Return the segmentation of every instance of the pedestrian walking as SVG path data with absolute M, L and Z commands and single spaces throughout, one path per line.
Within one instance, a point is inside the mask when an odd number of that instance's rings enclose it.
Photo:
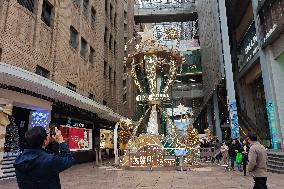
M 247 140 L 244 140 L 243 143 L 242 151 L 243 159 L 243 168 L 244 176 L 246 176 L 247 170 L 248 158 L 249 146 Z
M 215 146 L 215 158 L 214 156 L 215 159 L 218 163 L 219 164 L 222 158 L 221 148 L 222 144 L 220 143 L 218 139 L 217 139 L 214 148 Z
M 267 180 L 267 153 L 265 147 L 258 142 L 256 134 L 252 133 L 249 133 L 247 137 L 248 139 L 248 141 L 251 145 L 249 151 L 248 157 L 249 161 L 248 166 L 248 171 L 253 175 L 254 183 L 255 181 L 254 188 L 252 189 L 268 189 L 266 184 Z
M 68 147 L 64 142 L 60 131 L 56 129 L 54 135 L 52 136 L 42 127 L 34 127 L 25 133 L 25 138 L 27 145 L 22 154 L 17 157 L 14 164 L 18 186 L 21 189 L 59 189 L 61 188 L 59 176 L 59 173 L 72 166 L 74 159 Z M 59 145 L 59 154 L 57 155 L 49 151 L 45 150 L 46 146 L 49 144 L 51 136 Z
M 231 144 L 229 146 L 229 151 L 228 151 L 230 159 L 231 167 L 231 168 L 234 172 L 235 168 L 234 170 L 235 163 L 235 161 L 237 154 L 238 150 L 237 149 L 237 144 L 235 139 L 233 139 Z
M 241 171 L 241 165 L 243 160 L 241 159 L 243 159 L 242 154 L 242 146 L 240 142 L 238 141 L 240 140 L 236 140 L 236 157 L 235 161 L 236 159 L 236 164 L 239 171 Z
M 228 151 L 229 149 L 225 142 L 223 142 L 223 145 L 222 145 L 220 150 L 222 155 L 222 159 L 220 163 L 222 166 L 228 166 Z

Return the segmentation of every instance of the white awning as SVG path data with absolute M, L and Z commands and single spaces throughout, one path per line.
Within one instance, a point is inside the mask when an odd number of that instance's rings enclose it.
M 120 119 L 124 117 L 115 112 L 111 109 L 103 105 L 77 93 L 70 90 L 65 87 L 58 84 L 48 79 L 31 72 L 25 70 L 11 65 L 0 62 L 0 82 L 7 85 L 16 87 L 37 93 L 56 100 L 84 109 L 97 114 L 101 118 L 111 121 L 116 122 Z

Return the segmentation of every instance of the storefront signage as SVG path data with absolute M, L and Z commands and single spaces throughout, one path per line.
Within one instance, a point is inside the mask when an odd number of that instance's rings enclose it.
M 239 69 L 241 70 L 254 56 L 258 51 L 259 50 L 258 45 L 257 34 L 256 36 L 255 22 L 252 22 L 243 38 L 239 44 L 238 53 L 238 61 Z
M 278 149 L 279 147 L 278 148 L 279 138 L 279 134 L 276 123 L 276 119 L 275 106 L 273 102 L 269 101 L 267 101 L 266 106 L 268 116 L 268 120 L 270 129 L 271 137 L 272 148 L 274 149 Z
M 136 101 L 143 101 L 150 100 L 148 101 L 155 100 L 163 100 L 161 99 L 165 100 L 169 100 L 169 95 L 167 94 L 153 94 L 149 95 L 139 95 L 136 97 Z
M 86 126 L 86 124 L 84 123 L 79 122 L 71 119 L 72 118 L 68 118 L 68 120 L 66 126 L 73 127 L 85 128 Z
M 284 10 L 284 1 L 282 0 L 266 0 L 262 6 L 262 7 L 259 12 L 260 24 L 260 42 L 262 47 L 266 46 L 270 42 L 274 39 L 273 38 L 277 37 L 277 30 L 278 30 L 282 30 L 280 28 L 281 26 L 283 31 L 284 22 L 284 18 L 283 14 Z M 278 33 L 280 34 L 282 32 L 281 31 Z
M 131 166 L 136 167 L 146 167 L 150 166 L 155 167 L 159 167 L 164 166 L 164 158 L 163 153 L 161 149 L 157 149 L 150 147 L 147 149 L 145 149 L 138 152 L 138 153 L 131 157 Z

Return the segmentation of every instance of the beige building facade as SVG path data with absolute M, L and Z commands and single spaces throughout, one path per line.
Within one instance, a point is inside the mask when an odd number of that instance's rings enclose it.
M 45 77 L 58 84 L 66 87 L 78 93 L 110 108 L 115 112 L 119 113 L 126 116 L 131 116 L 132 108 L 131 104 L 132 94 L 130 89 L 131 83 L 128 80 L 126 86 L 122 80 L 127 79 L 123 71 L 123 58 L 127 52 L 124 52 L 125 46 L 125 41 L 133 36 L 133 27 L 134 23 L 133 12 L 133 0 L 108 0 L 104 1 L 90 0 L 66 0 L 62 1 L 56 0 L 2 0 L 0 4 L 0 26 L 1 34 L 0 38 L 1 60 L 2 63 L 9 64 L 40 75 Z

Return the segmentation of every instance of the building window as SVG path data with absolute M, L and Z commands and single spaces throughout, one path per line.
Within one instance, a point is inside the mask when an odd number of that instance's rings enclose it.
M 53 6 L 47 1 L 49 0 L 43 0 L 42 9 L 42 13 L 41 18 L 44 23 L 48 26 L 52 25 L 51 24 L 51 18 L 53 10 Z
M 92 100 L 95 100 L 95 95 L 91 93 L 90 92 L 88 98 Z
M 83 58 L 84 57 L 86 56 L 87 42 L 84 38 L 81 38 L 81 45 L 80 54 Z
M 127 68 L 125 64 L 123 67 L 123 73 L 126 73 L 127 72 Z
M 78 33 L 76 29 L 72 26 L 70 26 L 70 46 L 75 49 L 77 49 L 78 43 Z
M 124 79 L 123 82 L 123 87 L 126 87 L 126 79 Z
M 110 51 L 112 48 L 112 38 L 113 38 L 111 34 L 110 36 L 109 41 L 109 45 Z
M 114 79 L 114 83 L 116 83 L 116 72 L 114 72 L 114 77 L 113 75 Z
M 38 65 L 36 67 L 36 74 L 37 74 L 43 77 L 48 78 L 49 78 L 49 76 L 50 72 L 46 69 Z
M 114 20 L 114 25 L 116 28 L 117 24 L 117 13 L 115 13 Z
M 127 31 L 128 27 L 127 29 L 127 24 L 124 24 L 124 31 Z
M 34 12 L 34 0 L 17 0 L 18 4 L 19 4 L 31 12 Z
M 94 63 L 94 59 L 95 51 L 91 46 L 90 48 L 89 61 L 90 64 L 93 64 Z
M 71 83 L 72 82 L 67 82 L 67 84 L 66 88 L 67 88 L 75 92 L 76 92 L 76 85 Z
M 106 78 L 107 70 L 107 63 L 108 62 L 104 61 L 104 78 Z
M 124 11 L 124 20 L 127 20 L 127 11 Z
M 107 43 L 107 36 L 108 30 L 109 29 L 105 28 L 104 39 L 104 43 Z
M 95 27 L 96 17 L 96 11 L 92 6 L 91 13 L 91 23 L 92 27 Z
M 116 55 L 116 49 L 117 43 L 118 42 L 114 41 L 114 55 Z
M 126 92 L 123 96 L 123 103 L 127 102 L 127 95 Z
M 111 75 L 112 69 L 109 65 L 109 80 L 111 80 Z
M 4 49 L 0 48 L 0 62 L 2 60 L 2 56 L 3 50 Z
M 88 16 L 88 12 L 89 0 L 83 0 L 83 8 L 82 12 L 83 10 L 83 15 L 87 17 Z
M 107 101 L 103 100 L 103 105 L 107 106 Z
M 105 12 L 107 15 L 108 7 L 108 0 L 105 0 Z
M 72 0 L 73 2 L 76 6 L 80 6 L 81 2 L 81 0 Z
M 113 7 L 111 3 L 110 5 L 110 19 L 111 23 L 113 23 L 112 20 L 113 16 L 112 18 L 113 11 Z

